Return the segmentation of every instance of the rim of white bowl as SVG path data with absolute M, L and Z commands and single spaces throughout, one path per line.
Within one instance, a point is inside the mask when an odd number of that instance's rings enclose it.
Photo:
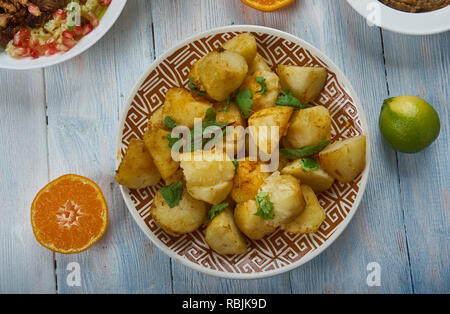
M 390 31 L 407 35 L 431 35 L 445 32 L 450 30 L 450 6 L 434 11 L 419 13 L 410 13 L 397 10 L 388 6 L 377 0 L 347 0 L 348 3 L 361 15 L 366 19 L 377 9 L 379 8 L 380 12 L 380 21 L 373 23 L 377 26 Z
M 330 69 L 337 75 L 338 81 L 343 83 L 343 88 L 345 88 L 354 100 L 354 104 L 357 108 L 362 124 L 362 128 L 367 136 L 366 157 L 366 167 L 362 174 L 358 195 L 351 209 L 343 222 L 339 225 L 331 236 L 317 249 L 304 255 L 300 260 L 286 266 L 273 270 L 255 273 L 235 273 L 223 272 L 206 268 L 190 261 L 186 258 L 178 255 L 169 248 L 154 235 L 139 215 L 128 193 L 128 188 L 120 186 L 121 192 L 127 207 L 132 216 L 141 229 L 154 244 L 166 254 L 183 265 L 202 273 L 216 277 L 231 279 L 256 279 L 265 278 L 281 274 L 292 270 L 310 261 L 328 248 L 340 235 L 351 221 L 359 206 L 365 190 L 370 170 L 371 159 L 370 140 L 365 112 L 355 91 L 349 81 L 338 67 L 323 53 L 312 45 L 301 39 L 288 33 L 275 29 L 262 26 L 246 25 L 235 25 L 216 28 L 196 34 L 182 41 L 158 57 L 141 76 L 135 85 L 127 100 L 126 105 L 122 112 L 116 140 L 116 169 L 121 162 L 121 155 L 123 127 L 132 102 L 141 85 L 156 66 L 177 50 L 191 42 L 207 36 L 225 32 L 249 32 L 264 33 L 280 37 L 304 47 L 327 64 Z
M 42 56 L 37 59 L 28 58 L 18 59 L 11 58 L 5 51 L 0 51 L 0 68 L 14 70 L 29 70 L 43 68 L 59 64 L 69 60 L 83 53 L 95 44 L 107 33 L 117 20 L 122 12 L 127 0 L 113 0 L 101 20 L 99 25 L 91 33 L 84 37 L 70 50 L 64 53 L 59 53 L 48 57 Z

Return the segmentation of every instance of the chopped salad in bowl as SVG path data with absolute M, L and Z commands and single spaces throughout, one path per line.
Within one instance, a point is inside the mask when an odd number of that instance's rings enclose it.
M 99 21 L 113 0 L 74 0 L 70 1 L 64 0 L 0 0 L 0 46 L 4 47 L 6 52 L 10 57 L 17 58 L 30 57 L 36 59 L 42 56 L 49 56 L 67 51 L 74 47 L 82 37 L 88 34 L 99 25 Z

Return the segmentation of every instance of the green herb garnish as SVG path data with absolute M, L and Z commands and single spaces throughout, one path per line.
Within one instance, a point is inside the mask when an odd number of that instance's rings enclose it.
M 206 91 L 202 91 L 196 86 L 194 82 L 194 78 L 190 78 L 189 81 L 189 88 L 194 91 L 198 94 L 201 95 L 205 95 L 206 93 Z
M 250 115 L 251 107 L 254 101 L 253 102 L 253 97 L 252 93 L 250 89 L 245 89 L 240 91 L 239 91 L 235 98 L 236 103 L 238 107 L 239 107 L 245 118 L 248 118 Z
M 212 121 L 216 121 L 216 110 L 213 108 L 208 108 L 205 115 L 204 120 L 204 121 L 208 122 Z
M 276 103 L 277 106 L 288 106 L 293 107 L 297 109 L 303 109 L 308 107 L 304 105 L 297 98 L 293 96 L 291 91 L 290 89 L 286 89 L 282 91 L 282 95 L 280 95 Z
M 313 158 L 302 158 L 300 161 L 300 163 L 303 169 L 308 172 L 315 171 L 319 169 L 319 166 L 317 161 Z
M 255 213 L 256 216 L 260 216 L 261 218 L 265 220 L 270 219 L 274 219 L 275 215 L 273 210 L 274 206 L 270 199 L 269 193 L 265 192 L 259 192 L 255 197 L 258 207 L 257 213 Z
M 170 208 L 172 208 L 178 205 L 181 199 L 183 190 L 183 185 L 181 181 L 177 183 L 172 183 L 171 185 L 167 186 L 164 187 L 160 189 L 160 192 Z
M 238 170 L 239 163 L 237 159 L 233 158 L 232 157 L 232 162 L 236 170 L 237 168 Z
M 288 159 L 295 160 L 301 158 L 309 157 L 314 155 L 318 153 L 324 149 L 327 145 L 331 143 L 331 141 L 329 140 L 325 140 L 318 143 L 320 144 L 308 146 L 298 149 L 290 149 L 288 148 L 280 149 L 280 152 Z
M 172 134 L 167 134 L 166 137 L 168 141 L 168 145 L 171 149 L 173 147 L 175 143 L 177 143 L 180 139 L 179 134 L 178 137 L 173 137 Z
M 171 118 L 172 117 L 166 116 L 164 120 L 164 126 L 169 129 L 174 129 L 177 125 L 176 121 Z
M 261 95 L 266 95 L 268 91 L 268 89 L 266 83 L 265 84 L 266 80 L 264 77 L 256 76 L 258 77 L 255 77 L 256 82 L 261 86 L 261 90 L 255 92 L 257 93 L 261 93 Z
M 228 203 L 224 202 L 223 203 L 217 204 L 211 207 L 207 214 L 208 219 L 211 221 L 218 215 L 224 211 L 229 205 Z

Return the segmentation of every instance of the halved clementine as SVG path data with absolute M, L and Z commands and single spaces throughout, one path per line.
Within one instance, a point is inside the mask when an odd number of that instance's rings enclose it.
M 56 252 L 66 254 L 78 253 L 87 249 L 97 242 L 103 235 L 106 230 L 108 222 L 108 211 L 107 204 L 102 192 L 96 183 L 89 179 L 78 175 L 70 174 L 58 178 L 45 186 L 36 196 L 31 207 L 31 222 L 34 234 L 38 242 L 45 247 Z
M 261 11 L 269 12 L 277 10 L 285 7 L 292 3 L 295 0 L 241 0 L 243 3 L 251 7 Z

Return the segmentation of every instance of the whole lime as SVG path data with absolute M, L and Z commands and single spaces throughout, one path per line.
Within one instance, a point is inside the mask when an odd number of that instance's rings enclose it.
M 414 96 L 407 95 L 386 99 L 383 104 L 379 120 L 379 124 L 381 132 L 386 141 L 394 148 L 400 152 L 407 153 L 416 153 L 421 151 L 433 143 L 439 135 L 440 131 L 440 120 L 436 111 L 429 103 L 422 99 Z

